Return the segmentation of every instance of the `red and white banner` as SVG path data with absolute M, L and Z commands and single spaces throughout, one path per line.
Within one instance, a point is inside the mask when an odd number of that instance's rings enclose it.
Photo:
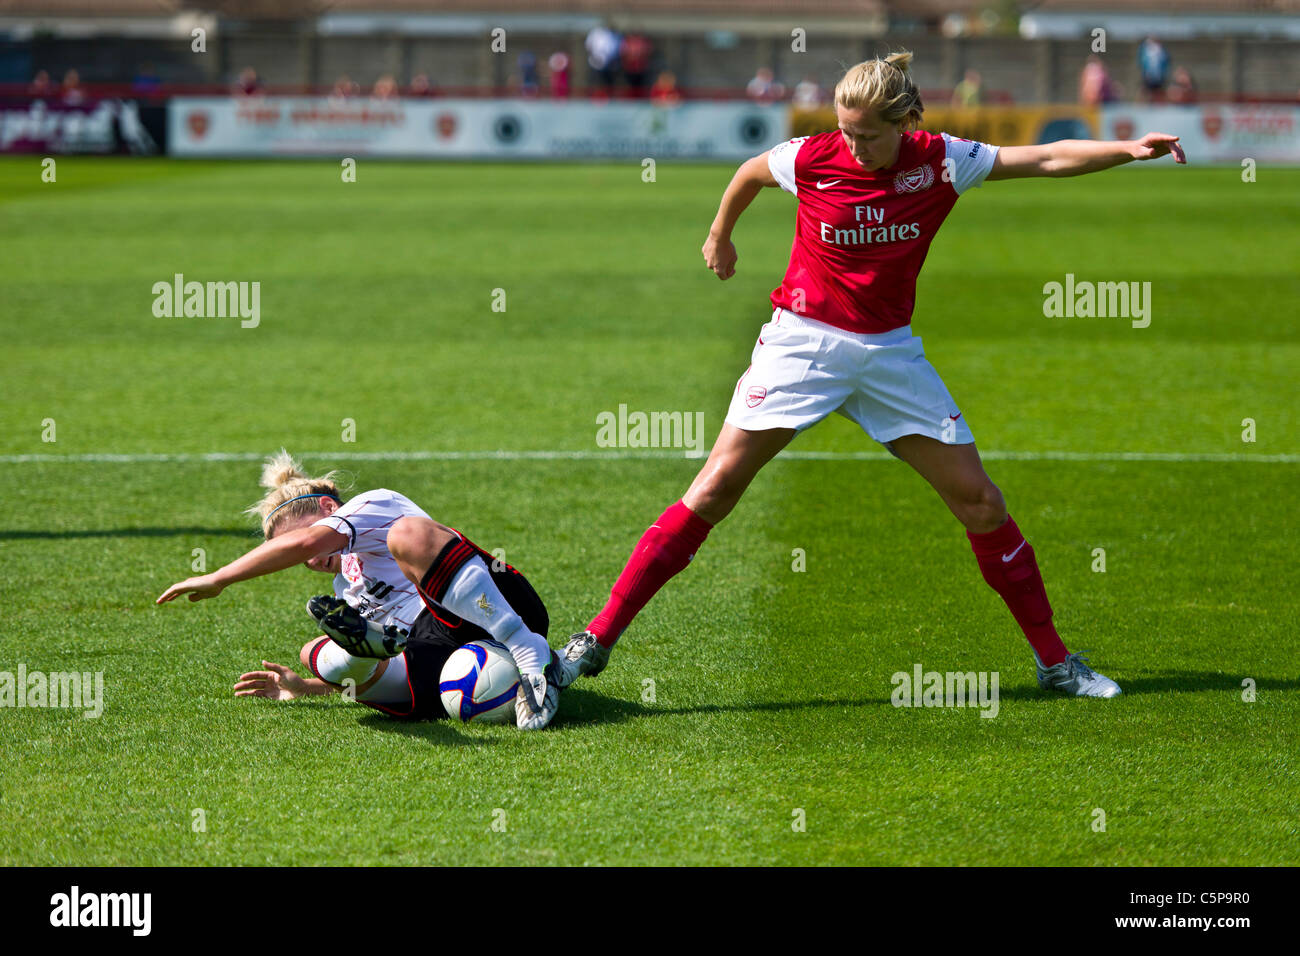
M 1209 104 L 1190 106 L 1130 106 L 1111 104 L 1102 108 L 1100 137 L 1105 140 L 1134 139 L 1149 131 L 1163 132 L 1179 136 L 1189 164 L 1220 163 L 1238 163 L 1248 158 L 1257 162 L 1300 163 L 1300 106 L 1279 105 Z
M 614 158 L 744 159 L 789 137 L 789 111 L 782 105 L 758 105 L 744 102 L 688 103 L 664 108 L 647 103 L 462 99 L 337 100 L 323 97 L 174 97 L 169 103 L 169 154 L 180 156 L 378 156 L 507 159 Z

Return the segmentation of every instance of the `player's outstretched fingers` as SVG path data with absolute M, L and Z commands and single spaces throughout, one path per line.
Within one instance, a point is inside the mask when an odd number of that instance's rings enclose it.
M 267 671 L 255 671 L 242 674 L 233 689 L 236 696 L 267 696 L 267 686 L 274 686 L 278 681 L 278 675 Z
M 158 605 L 169 602 L 175 599 L 182 591 L 182 585 L 179 583 L 171 586 L 156 599 L 155 603 Z
M 213 575 L 204 575 L 190 578 L 172 585 L 156 600 L 156 604 L 162 604 L 174 599 L 182 594 L 189 594 L 189 600 L 193 602 L 218 596 L 226 585 L 218 583 Z

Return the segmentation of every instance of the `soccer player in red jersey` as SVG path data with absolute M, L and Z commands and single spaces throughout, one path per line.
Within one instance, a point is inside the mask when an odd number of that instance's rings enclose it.
M 797 434 L 835 411 L 849 417 L 930 483 L 964 527 L 984 580 L 1003 598 L 1033 649 L 1040 686 L 1073 696 L 1114 697 L 1121 688 L 1067 649 L 1052 624 L 1052 612 L 1033 549 L 1008 513 L 1001 493 L 985 472 L 968 424 L 910 330 L 916 280 L 931 242 L 961 193 L 987 180 L 1078 175 L 1172 154 L 1180 164 L 1186 160 L 1175 136 L 1152 132 L 1135 141 L 1063 141 L 1042 145 L 1003 148 L 917 130 L 924 106 L 908 71 L 912 54 L 901 52 L 850 67 L 835 89 L 838 131 L 791 139 L 744 163 L 728 185 L 702 251 L 707 267 L 723 280 L 733 276 L 738 255 L 730 237 L 738 218 L 764 187 L 781 187 L 798 198 L 795 240 L 785 278 L 772 295 L 773 319 L 761 329 L 749 368 L 739 380 L 723 427 L 704 466 L 682 498 L 666 510 L 641 537 L 602 611 L 565 648 L 566 681 L 600 673 L 622 631 L 660 588 L 687 565 L 712 528 L 730 513 L 758 471 Z

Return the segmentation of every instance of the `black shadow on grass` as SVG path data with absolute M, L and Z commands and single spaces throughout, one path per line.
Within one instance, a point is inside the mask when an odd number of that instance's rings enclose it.
M 636 718 L 710 713 L 787 712 L 810 709 L 892 706 L 890 697 L 848 699 L 844 698 L 811 699 L 800 701 L 760 701 L 732 704 L 708 704 L 680 707 L 646 706 L 637 701 L 605 696 L 571 687 L 564 695 L 561 708 L 555 719 L 555 725 L 614 723 Z M 1167 693 L 1238 692 L 1242 690 L 1240 677 L 1214 672 L 1169 671 L 1119 682 L 1126 696 Z M 1027 701 L 1051 703 L 1063 700 L 1058 694 L 1043 690 L 1034 683 L 1009 687 L 999 687 L 999 701 Z M 1256 690 L 1300 690 L 1300 679 L 1256 677 Z
M 149 527 L 52 531 L 48 530 L 0 530 L 0 540 L 19 540 L 140 537 L 209 536 L 260 538 L 257 529 L 212 528 L 191 526 L 187 527 Z
M 498 742 L 496 738 L 476 736 L 464 733 L 457 722 L 445 719 L 417 721 L 396 719 L 373 710 L 358 719 L 358 724 L 368 728 L 420 739 L 436 746 L 488 746 Z
M 834 699 L 813 699 L 801 701 L 760 701 L 732 704 L 707 704 L 679 707 L 645 706 L 638 701 L 615 698 L 570 687 L 562 697 L 560 710 L 555 719 L 555 725 L 614 723 L 636 718 L 717 713 L 780 712 L 810 709 L 860 707 L 890 705 L 890 698 Z
M 1176 693 L 1202 693 L 1207 692 L 1240 693 L 1243 689 L 1240 681 L 1250 674 L 1229 675 L 1218 672 L 1204 672 L 1179 670 L 1160 672 L 1139 677 L 1118 679 L 1123 695 L 1127 697 Z M 1060 695 L 1041 689 L 1035 684 L 1023 684 L 1015 686 L 999 688 L 999 700 L 1019 700 L 1054 702 L 1060 700 Z M 1300 690 L 1300 679 L 1255 677 L 1256 690 Z
M 1198 692 L 1213 691 L 1239 693 L 1243 690 L 1241 680 L 1252 676 L 1257 690 L 1300 690 L 1300 679 L 1286 678 L 1255 677 L 1246 671 L 1235 675 L 1218 672 L 1203 672 L 1180 670 L 1161 672 L 1118 682 L 1126 695 L 1174 692 Z

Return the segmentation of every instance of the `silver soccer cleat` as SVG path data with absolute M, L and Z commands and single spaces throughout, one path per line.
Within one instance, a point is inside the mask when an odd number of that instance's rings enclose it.
M 541 730 L 549 724 L 557 712 L 561 687 L 558 671 L 559 658 L 552 651 L 552 661 L 543 674 L 521 675 L 516 700 L 516 726 L 522 730 Z
M 1069 654 L 1065 660 L 1051 667 L 1044 667 L 1036 652 L 1034 654 L 1038 682 L 1040 687 L 1072 696 L 1110 698 L 1121 695 L 1122 691 L 1116 682 L 1094 671 L 1088 666 L 1084 651 Z
M 560 664 L 568 678 L 563 687 L 580 676 L 595 677 L 607 666 L 611 649 L 601 646 L 594 635 L 586 630 L 573 635 L 564 649 Z

